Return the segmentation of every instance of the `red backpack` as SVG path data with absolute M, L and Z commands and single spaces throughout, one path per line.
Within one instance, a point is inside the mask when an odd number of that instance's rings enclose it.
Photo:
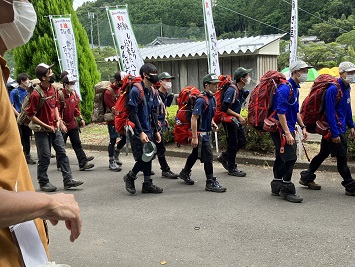
M 189 144 L 191 140 L 192 136 L 191 127 L 191 122 L 192 112 L 195 102 L 198 97 L 201 97 L 205 99 L 206 103 L 204 110 L 208 107 L 209 103 L 207 96 L 203 94 L 196 88 L 192 86 L 188 86 L 183 88 L 180 93 L 177 99 L 178 109 L 175 120 L 174 133 L 174 140 L 178 146 L 181 144 Z
M 248 106 L 248 124 L 252 125 L 256 130 L 260 131 L 264 131 L 264 120 L 272 117 L 273 113 L 273 103 L 274 97 L 276 90 L 280 84 L 287 84 L 288 82 L 284 74 L 277 71 L 272 70 L 265 73 L 261 78 L 260 82 L 254 89 L 251 93 L 250 100 Z M 289 93 L 292 94 L 292 89 Z
M 143 78 L 139 77 L 136 77 L 130 74 L 126 75 L 122 81 L 123 82 L 115 107 L 115 118 L 114 122 L 116 131 L 121 134 L 125 134 L 125 126 L 130 125 L 134 130 L 135 124 L 128 120 L 129 111 L 126 106 L 128 99 L 127 97 L 132 87 L 135 86 L 139 89 L 140 103 L 144 100 L 144 90 L 141 83 Z
M 322 74 L 316 78 L 311 88 L 310 92 L 304 100 L 302 104 L 300 112 L 303 122 L 306 127 L 308 132 L 315 133 L 316 131 L 316 125 L 317 121 L 324 120 L 325 104 L 325 94 L 330 85 L 334 85 L 337 87 L 338 91 L 336 98 L 337 103 L 343 95 L 339 84 L 337 78 L 327 74 Z
M 226 91 L 229 87 L 233 87 L 235 90 L 235 94 L 233 102 L 230 104 L 233 104 L 236 98 L 237 99 L 239 95 L 239 90 L 235 84 L 233 83 L 230 75 L 219 75 L 218 78 L 220 81 L 218 84 L 218 89 L 214 96 L 216 100 L 216 107 L 215 114 L 213 118 L 214 122 L 218 125 L 219 124 L 223 121 L 224 122 L 232 122 L 232 120 L 233 116 L 228 115 L 224 112 L 221 109 L 223 102 L 224 96 Z

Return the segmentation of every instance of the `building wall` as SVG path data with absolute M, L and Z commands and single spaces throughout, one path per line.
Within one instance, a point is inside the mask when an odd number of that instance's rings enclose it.
M 202 89 L 202 79 L 208 72 L 208 67 L 207 58 L 197 58 L 189 59 L 173 60 L 145 60 L 146 63 L 149 62 L 153 64 L 157 67 L 159 73 L 164 71 L 168 72 L 176 78 L 172 83 L 172 93 L 178 94 L 181 89 L 189 85 Z M 252 79 L 252 83 L 245 88 L 250 90 L 254 88 L 263 74 L 269 70 L 277 69 L 277 56 L 267 55 L 248 55 L 244 54 L 242 55 L 223 55 L 219 58 L 221 73 L 231 75 L 233 79 L 234 71 L 239 67 L 249 68 L 253 69 L 251 75 Z

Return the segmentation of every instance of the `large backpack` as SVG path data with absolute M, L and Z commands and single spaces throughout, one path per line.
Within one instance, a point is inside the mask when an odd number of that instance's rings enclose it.
M 29 99 L 31 94 L 27 94 L 24 99 L 22 103 L 20 112 L 17 118 L 17 123 L 20 125 L 27 125 L 29 124 L 31 120 L 27 117 L 26 112 L 26 108 L 28 107 L 29 103 Z M 40 96 L 40 100 L 37 111 L 40 110 L 44 103 L 46 99 L 46 98 L 43 91 L 40 87 L 41 86 L 35 86 L 37 87 L 33 90 L 36 91 Z
M 113 89 L 109 86 L 112 84 L 108 81 L 101 81 L 94 86 L 95 95 L 94 100 L 94 108 L 92 116 L 92 122 L 97 123 L 104 122 L 104 116 L 108 111 L 105 104 L 104 99 L 104 95 L 106 90 L 110 90 L 110 91 L 115 98 L 117 98 L 117 97 Z
M 214 96 L 216 100 L 216 107 L 215 114 L 213 118 L 215 123 L 219 125 L 222 121 L 225 122 L 232 122 L 233 116 L 228 115 L 224 112 L 221 109 L 226 90 L 230 87 L 233 87 L 235 90 L 235 94 L 233 98 L 233 102 L 231 103 L 232 105 L 239 96 L 239 90 L 235 84 L 233 83 L 230 75 L 219 75 L 218 78 L 220 81 L 218 84 L 218 89 Z
M 265 73 L 261 78 L 260 82 L 254 89 L 251 93 L 250 100 L 248 106 L 248 124 L 252 125 L 256 130 L 260 131 L 264 131 L 264 120 L 270 118 L 273 113 L 273 106 L 274 96 L 279 85 L 284 84 L 289 84 L 284 74 L 273 70 L 272 70 Z M 293 92 L 290 90 L 290 94 Z
M 131 126 L 133 130 L 135 126 L 128 118 L 129 114 L 129 110 L 127 108 L 128 97 L 129 93 L 133 86 L 135 86 L 138 88 L 140 97 L 140 103 L 145 100 L 144 89 L 141 84 L 142 80 L 141 76 L 137 77 L 130 74 L 127 74 L 122 81 L 122 86 L 118 96 L 115 107 L 115 117 L 114 122 L 116 131 L 121 134 L 124 134 L 126 129 L 124 127 L 128 125 Z
M 205 99 L 206 103 L 204 110 L 208 107 L 209 103 L 207 96 L 203 94 L 196 88 L 192 86 L 187 86 L 181 90 L 177 99 L 178 109 L 175 120 L 174 133 L 174 140 L 178 145 L 183 144 L 189 144 L 192 138 L 191 125 L 192 110 L 193 110 L 195 102 L 198 97 L 202 97 Z
M 325 94 L 330 85 L 334 85 L 337 87 L 338 91 L 336 98 L 337 103 L 343 95 L 339 84 L 337 78 L 327 74 L 322 74 L 316 78 L 311 88 L 310 92 L 304 100 L 302 104 L 300 112 L 303 122 L 306 127 L 308 132 L 315 133 L 316 131 L 316 125 L 317 121 L 324 120 L 325 104 Z

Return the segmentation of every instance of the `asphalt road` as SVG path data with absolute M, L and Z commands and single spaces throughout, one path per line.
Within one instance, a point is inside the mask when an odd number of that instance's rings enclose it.
M 291 203 L 270 195 L 270 182 L 272 178 L 272 167 L 239 165 L 239 168 L 248 172 L 247 177 L 239 178 L 228 176 L 219 162 L 214 164 L 216 175 L 221 184 L 227 187 L 227 193 L 213 193 L 204 191 L 205 178 L 202 165 L 197 163 L 192 172 L 196 185 L 185 185 L 182 180 L 172 180 L 161 178 L 158 160 L 153 161 L 153 170 L 157 173 L 153 177 L 154 183 L 164 188 L 164 193 L 156 195 L 141 193 L 142 173 L 136 181 L 137 195 L 131 195 L 125 190 L 122 176 L 127 173 L 134 163 L 131 155 L 122 157 L 124 163 L 122 171 L 117 173 L 109 171 L 107 152 L 88 151 L 95 156 L 95 168 L 89 171 L 80 172 L 73 150 L 68 149 L 74 177 L 85 182 L 81 189 L 71 191 L 75 196 L 80 205 L 83 219 L 82 235 L 72 244 L 69 240 L 69 234 L 63 222 L 56 227 L 50 226 L 50 249 L 53 262 L 68 264 L 72 267 L 91 266 L 113 267 L 120 266 L 261 266 L 355 266 L 354 197 L 346 196 L 340 183 L 341 179 L 337 173 L 327 172 L 317 173 L 317 180 L 322 186 L 322 191 L 311 191 L 298 184 L 300 170 L 295 170 L 293 180 L 300 195 L 304 197 L 304 202 L 300 204 Z M 58 192 L 63 192 L 61 173 L 57 171 L 54 158 L 49 168 L 50 181 L 59 188 Z M 184 166 L 185 158 L 167 158 L 173 171 L 178 172 Z M 36 166 L 29 166 L 35 186 L 38 189 L 36 178 Z

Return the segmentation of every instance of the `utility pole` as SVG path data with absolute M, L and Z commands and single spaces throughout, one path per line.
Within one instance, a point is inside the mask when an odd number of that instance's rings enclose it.
M 162 18 L 160 18 L 160 36 L 162 39 L 163 35 L 163 29 Z
M 97 20 L 97 32 L 98 44 L 99 50 L 101 50 L 100 43 L 100 39 L 99 24 L 98 15 L 96 16 Z
M 92 23 L 95 16 L 95 14 L 91 12 L 88 12 L 88 16 L 90 20 L 90 25 L 91 41 L 91 49 L 93 49 L 93 25 Z

